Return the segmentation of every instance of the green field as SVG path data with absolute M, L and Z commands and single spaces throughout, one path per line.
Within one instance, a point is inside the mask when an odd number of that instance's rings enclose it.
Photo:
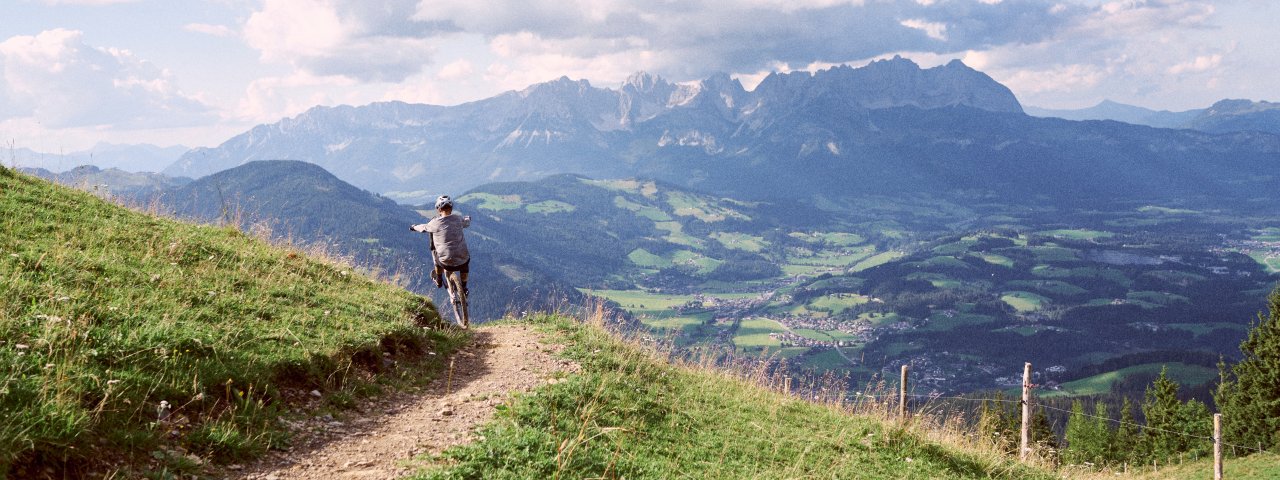
M 857 272 L 878 266 L 906 256 L 906 253 L 898 251 L 887 251 L 872 256 L 861 261 L 848 270 L 852 272 Z
M 1024 313 L 1038 310 L 1043 307 L 1043 304 L 1048 303 L 1050 299 L 1034 293 L 1023 291 L 1010 291 L 1004 293 L 1001 297 L 1002 300 L 1019 312 Z
M 637 266 L 656 268 L 664 268 L 672 265 L 670 261 L 660 256 L 653 254 L 642 248 L 637 248 L 628 254 L 628 259 Z
M 974 253 L 973 255 L 986 261 L 992 264 L 1012 268 L 1014 265 L 1014 261 L 1007 257 L 1001 255 L 990 253 Z
M 656 207 L 644 205 L 638 203 L 632 202 L 621 196 L 615 196 L 613 202 L 615 206 L 634 212 L 641 216 L 657 222 L 668 221 L 672 220 L 672 217 L 662 210 Z
M 606 189 L 631 193 L 638 193 L 650 199 L 656 198 L 658 190 L 655 182 L 651 181 L 627 180 L 594 180 L 581 177 L 580 181 L 586 184 L 601 187 Z
M 719 242 L 726 248 L 735 249 L 754 253 L 759 252 L 769 246 L 769 242 L 765 241 L 762 237 L 740 233 L 728 232 L 716 232 L 711 235 L 711 238 Z
M 1065 262 L 1079 260 L 1078 250 L 1056 246 L 1043 245 L 1041 246 L 1026 247 L 1025 250 L 1029 251 L 1035 255 L 1037 261 L 1044 262 Z
M 525 210 L 531 213 L 541 213 L 546 214 L 572 212 L 577 208 L 572 205 L 564 202 L 553 200 L 547 200 L 526 205 Z
M 1194 386 L 1203 384 L 1216 379 L 1218 374 L 1217 369 L 1175 362 L 1166 364 L 1156 363 L 1139 365 L 1097 375 L 1074 381 L 1063 383 L 1058 390 L 1047 391 L 1040 396 L 1049 397 L 1097 395 L 1111 392 L 1113 383 L 1128 376 L 1140 374 L 1149 375 L 1157 375 L 1167 364 L 1169 378 L 1183 386 Z
M 1047 236 L 1075 240 L 1094 240 L 1113 237 L 1115 234 L 1111 232 L 1091 230 L 1087 229 L 1060 229 L 1058 230 L 1051 230 L 1036 232 L 1034 233 L 1038 235 Z
M 959 313 L 954 313 L 949 316 L 946 314 L 939 312 L 929 316 L 927 324 L 921 329 L 925 331 L 949 331 L 962 326 L 974 325 L 994 322 L 995 318 L 987 315 Z
M 659 229 L 668 231 L 669 233 L 664 239 L 668 242 L 700 249 L 704 247 L 704 242 L 700 239 L 691 236 L 684 233 L 682 224 L 675 221 L 669 221 L 665 222 L 655 222 L 655 227 Z
M 775 338 L 769 336 L 770 333 L 781 333 L 786 331 L 785 327 L 773 320 L 762 318 L 752 318 L 741 321 L 737 332 L 733 339 L 734 345 L 739 348 L 779 347 L 782 343 Z
M 707 223 L 719 222 L 731 218 L 742 220 L 750 220 L 749 217 L 735 210 L 715 205 L 708 201 L 682 192 L 668 192 L 666 196 L 667 203 L 673 208 L 673 213 L 678 216 L 690 216 Z
M 501 196 L 487 193 L 470 193 L 459 198 L 458 201 L 466 203 L 479 202 L 477 206 L 479 208 L 498 211 L 516 209 L 524 206 L 519 195 L 505 195 Z
M 1017 280 L 1008 282 L 1003 285 L 1006 288 L 1017 290 L 1033 290 L 1053 295 L 1073 296 L 1088 293 L 1088 290 L 1082 288 L 1059 280 Z
M 856 294 L 828 294 L 812 299 L 807 302 L 806 307 L 812 310 L 827 311 L 837 315 L 853 307 L 867 303 L 870 297 Z

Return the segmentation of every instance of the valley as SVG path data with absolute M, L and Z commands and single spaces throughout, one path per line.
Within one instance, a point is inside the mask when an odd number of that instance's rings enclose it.
M 1022 360 L 1032 362 L 1050 390 L 1085 378 L 1086 368 L 1111 360 L 1122 378 L 1138 365 L 1179 361 L 1195 372 L 1212 368 L 1220 353 L 1233 351 L 1275 280 L 1272 274 L 1280 239 L 1256 218 L 1142 204 L 1126 210 L 1066 212 L 1051 208 L 988 204 L 976 209 L 958 209 L 959 202 L 921 200 L 904 216 L 900 203 L 886 204 L 893 214 L 877 212 L 873 198 L 856 200 L 867 207 L 856 216 L 800 204 L 785 208 L 769 202 L 746 202 L 689 192 L 660 182 L 633 180 L 602 181 L 564 175 L 537 182 L 482 187 L 458 199 L 490 224 L 520 225 L 524 247 L 547 255 L 549 263 L 537 266 L 574 285 L 580 292 L 609 302 L 676 346 L 692 350 L 716 348 L 779 359 L 796 371 L 834 371 L 848 376 L 850 389 L 893 374 L 904 363 L 921 374 L 920 387 L 945 393 L 995 389 L 1017 383 Z M 599 242 L 582 237 L 585 228 L 595 228 Z M 1086 391 L 1070 385 L 1063 392 Z

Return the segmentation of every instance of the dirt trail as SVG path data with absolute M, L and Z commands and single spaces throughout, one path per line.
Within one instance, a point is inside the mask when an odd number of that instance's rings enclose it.
M 232 478 L 261 479 L 373 479 L 396 478 L 412 471 L 411 458 L 422 453 L 437 453 L 450 446 L 471 442 L 477 427 L 490 419 L 496 406 L 506 402 L 512 394 L 526 391 L 553 380 L 555 373 L 576 371 L 578 366 L 554 356 L 559 347 L 541 344 L 534 329 L 521 325 L 477 329 L 473 344 L 455 355 L 452 382 L 443 374 L 422 392 L 394 394 L 359 408 L 363 412 L 346 415 L 341 422 L 322 417 L 294 426 L 304 432 L 298 440 L 299 444 L 287 452 L 274 452 L 256 465 L 227 471 Z

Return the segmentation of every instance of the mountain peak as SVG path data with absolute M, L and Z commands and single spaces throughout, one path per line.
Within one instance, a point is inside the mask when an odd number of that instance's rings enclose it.
M 653 90 L 656 86 L 667 83 L 661 77 L 642 71 L 637 71 L 628 77 L 623 84 L 623 89 L 629 86 L 640 92 L 647 92 Z

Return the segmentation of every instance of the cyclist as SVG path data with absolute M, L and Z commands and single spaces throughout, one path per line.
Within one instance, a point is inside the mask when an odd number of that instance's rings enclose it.
M 412 226 L 410 230 L 430 233 L 431 250 L 434 264 L 431 277 L 437 288 L 447 284 L 450 300 L 454 307 L 455 314 L 464 328 L 469 327 L 469 319 L 467 315 L 466 296 L 468 292 L 467 283 L 469 268 L 469 253 L 462 230 L 470 225 L 470 217 L 454 215 L 452 199 L 446 195 L 442 195 L 436 199 L 435 205 L 438 215 L 427 223 Z M 449 281 L 443 281 L 442 276 L 447 276 Z

